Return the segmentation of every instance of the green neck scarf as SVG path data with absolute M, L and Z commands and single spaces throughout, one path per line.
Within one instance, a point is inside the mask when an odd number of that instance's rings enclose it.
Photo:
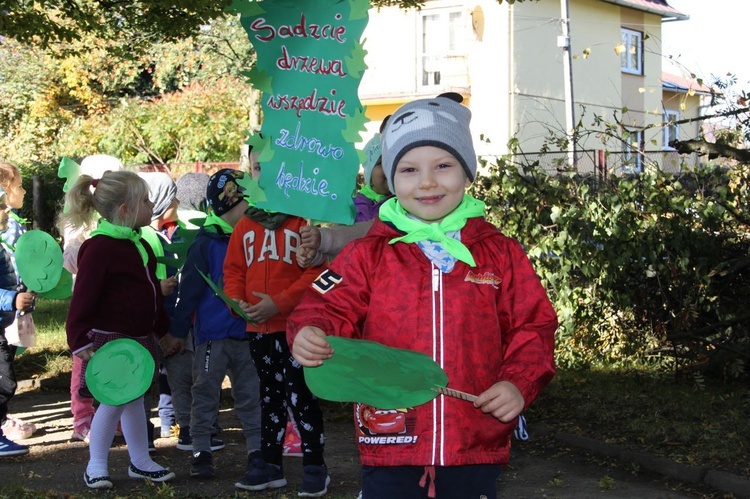
M 387 198 L 390 195 L 384 195 L 380 194 L 375 191 L 368 185 L 364 185 L 360 188 L 359 193 L 366 197 L 367 199 L 371 200 L 376 203 L 377 203 Z
M 207 215 L 207 216 L 204 222 L 203 227 L 214 226 L 220 228 L 225 235 L 232 234 L 234 227 L 232 226 L 219 216 L 212 212 Z
M 105 219 L 103 218 L 99 220 L 97 229 L 92 232 L 90 236 L 102 235 L 116 239 L 126 239 L 132 241 L 135 245 L 141 257 L 144 267 L 148 261 L 148 255 L 141 241 L 140 233 L 132 228 L 113 224 Z
M 440 243 L 447 252 L 455 258 L 475 267 L 476 263 L 467 247 L 460 241 L 446 235 L 447 232 L 460 230 L 465 226 L 467 219 L 484 216 L 485 203 L 468 195 L 464 195 L 462 202 L 454 210 L 438 223 L 428 223 L 411 218 L 396 198 L 389 199 L 380 207 L 379 216 L 381 220 L 392 223 L 399 231 L 406 232 L 404 236 L 394 238 L 390 240 L 390 245 L 398 242 L 411 243 L 426 240 Z
M 19 216 L 18 214 L 13 211 L 9 212 L 9 217 L 14 220 L 20 224 L 24 225 L 28 224 L 28 220 Z

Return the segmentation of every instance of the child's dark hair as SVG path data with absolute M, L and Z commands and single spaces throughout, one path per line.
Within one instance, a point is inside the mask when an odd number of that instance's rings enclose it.
M 146 182 L 133 172 L 127 171 L 107 171 L 101 178 L 96 180 L 87 175 L 81 175 L 65 195 L 65 207 L 59 218 L 58 227 L 61 231 L 66 227 L 77 228 L 91 224 L 97 213 L 113 224 L 118 225 L 133 227 L 134 220 L 122 220 L 120 213 L 120 205 L 133 206 L 148 197 L 149 191 Z

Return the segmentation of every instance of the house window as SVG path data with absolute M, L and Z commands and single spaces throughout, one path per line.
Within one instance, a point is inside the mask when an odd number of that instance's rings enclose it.
M 669 144 L 676 140 L 679 140 L 679 125 L 675 123 L 680 120 L 679 112 L 672 110 L 666 110 L 664 114 L 664 123 L 663 130 L 664 134 L 663 139 L 663 148 L 670 149 L 674 148 Z
M 643 131 L 628 131 L 623 138 L 623 146 L 624 144 L 622 171 L 625 173 L 638 173 L 643 171 L 643 162 L 644 136 Z
M 621 66 L 622 72 L 639 75 L 643 75 L 643 33 L 625 28 L 621 28 L 622 44 L 622 50 L 620 50 Z
M 445 76 L 444 72 L 449 58 L 456 55 L 464 55 L 464 37 L 462 33 L 463 25 L 463 14 L 461 10 L 453 9 L 445 9 L 441 10 L 421 10 L 420 15 L 419 33 L 420 53 L 418 77 L 418 86 L 424 87 L 439 86 Z

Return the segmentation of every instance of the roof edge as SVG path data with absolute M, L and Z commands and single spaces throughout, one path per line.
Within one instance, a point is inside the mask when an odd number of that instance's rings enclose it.
M 629 0 L 600 0 L 604 2 L 621 6 L 658 15 L 662 17 L 662 21 L 678 21 L 690 19 L 690 16 L 682 13 L 670 6 L 665 4 L 664 7 L 645 5 L 645 2 Z

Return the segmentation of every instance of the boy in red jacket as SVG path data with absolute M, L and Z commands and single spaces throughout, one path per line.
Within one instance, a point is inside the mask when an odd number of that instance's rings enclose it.
M 464 193 L 476 174 L 476 158 L 469 128 L 470 110 L 447 96 L 409 102 L 393 114 L 382 133 L 383 165 L 389 185 L 396 197 L 383 204 L 368 236 L 349 244 L 321 276 L 289 318 L 287 332 L 294 356 L 302 366 L 316 367 L 335 354 L 325 339 L 326 334 L 370 340 L 394 347 L 418 351 L 430 356 L 446 371 L 451 388 L 479 395 L 474 403 L 443 396 L 416 407 L 403 408 L 405 424 L 398 427 L 398 438 L 368 438 L 389 433 L 387 427 L 368 428 L 366 418 L 354 418 L 363 468 L 362 498 L 403 497 L 436 497 L 443 498 L 496 497 L 497 479 L 509 456 L 510 438 L 518 416 L 538 395 L 554 374 L 553 349 L 557 318 L 546 293 L 521 245 L 484 220 L 484 203 Z M 378 409 L 355 405 L 355 414 L 375 413 Z
M 283 446 L 288 408 L 297 423 L 302 441 L 303 480 L 298 495 L 302 497 L 320 497 L 326 494 L 330 481 L 323 456 L 324 444 L 322 413 L 317 398 L 312 395 L 305 382 L 302 368 L 292 357 L 286 338 L 286 321 L 289 314 L 299 302 L 304 292 L 326 266 L 322 264 L 303 269 L 297 264 L 297 253 L 300 242 L 299 229 L 307 223 L 302 218 L 264 210 L 251 206 L 235 227 L 229 242 L 223 268 L 225 293 L 237 301 L 255 324 L 247 322 L 246 329 L 250 338 L 250 349 L 260 380 L 261 418 L 261 458 L 251 458 L 247 475 L 234 485 L 240 489 L 255 491 L 286 486 L 282 464 Z M 252 172 L 254 179 L 260 175 L 260 166 L 254 163 Z

